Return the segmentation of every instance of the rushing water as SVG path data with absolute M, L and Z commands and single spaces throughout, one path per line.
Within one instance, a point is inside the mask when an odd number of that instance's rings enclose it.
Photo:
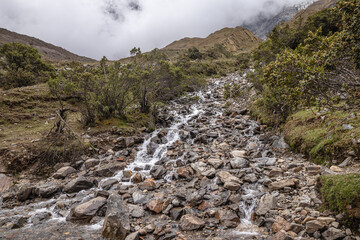
M 215 92 L 222 88 L 223 81 L 215 81 L 206 93 L 200 92 L 193 95 L 198 97 L 198 102 L 185 112 L 181 110 L 181 105 L 175 102 L 173 104 L 174 111 L 170 113 L 174 118 L 173 124 L 169 127 L 165 129 L 166 134 L 165 139 L 165 143 L 159 144 L 153 154 L 149 154 L 148 148 L 154 138 L 159 134 L 160 130 L 157 130 L 150 134 L 138 149 L 134 162 L 130 163 L 124 170 L 118 172 L 114 177 L 102 179 L 99 183 L 98 187 L 88 190 L 81 191 L 71 198 L 66 194 L 62 194 L 56 199 L 52 199 L 10 209 L 2 209 L 0 212 L 0 219 L 11 216 L 21 216 L 24 212 L 29 216 L 27 227 L 31 227 L 31 220 L 36 214 L 48 212 L 52 215 L 49 221 L 63 222 L 66 221 L 66 217 L 69 213 L 69 211 L 64 212 L 60 211 L 55 206 L 60 202 L 72 205 L 78 203 L 83 203 L 93 198 L 96 191 L 101 189 L 101 183 L 109 179 L 116 179 L 121 182 L 123 178 L 123 171 L 140 172 L 144 178 L 150 177 L 150 169 L 158 162 L 162 160 L 166 157 L 168 149 L 181 139 L 180 131 L 190 123 L 192 123 L 204 114 L 205 104 L 212 103 L 216 111 L 214 118 L 210 121 L 210 125 L 216 125 L 216 121 L 222 117 L 221 102 L 213 96 Z M 257 204 L 258 199 L 261 194 L 261 187 L 257 184 L 248 184 L 243 187 L 242 202 L 238 205 L 245 215 L 241 222 L 242 229 L 238 231 L 234 231 L 234 234 L 241 235 L 257 235 L 256 230 L 254 230 L 251 221 L 251 216 Z M 242 131 L 243 136 L 245 136 L 249 142 L 258 142 L 258 138 L 255 134 L 255 130 L 258 126 L 255 122 L 251 121 L 251 123 L 248 128 Z M 97 230 L 102 227 L 103 219 L 101 221 L 86 227 L 90 230 Z M 163 178 L 168 181 L 172 181 L 172 175 L 176 170 L 175 168 Z M 194 145 L 194 139 L 189 139 L 187 144 Z M 185 154 L 175 160 L 184 160 Z M 132 184 L 129 180 L 121 184 Z

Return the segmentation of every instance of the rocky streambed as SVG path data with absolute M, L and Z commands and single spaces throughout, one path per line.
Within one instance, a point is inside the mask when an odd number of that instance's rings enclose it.
M 241 76 L 233 74 L 226 77 L 211 80 L 207 89 L 187 98 L 178 99 L 162 109 L 158 129 L 152 133 L 139 136 L 112 139 L 113 148 L 95 158 L 85 158 L 72 165 L 59 165 L 56 173 L 45 181 L 36 182 L 30 181 L 20 183 L 1 194 L 0 225 L 0 239 L 103 239 L 104 237 L 118 239 L 310 239 L 356 239 L 350 230 L 340 225 L 341 215 L 334 216 L 329 212 L 320 212 L 318 209 L 322 202 L 316 190 L 316 178 L 321 174 L 333 173 L 330 169 L 307 162 L 302 157 L 290 153 L 282 138 L 269 132 L 247 115 L 246 106 L 240 101 L 229 107 L 223 99 L 224 84 L 233 82 L 241 85 L 246 90 L 250 84 Z

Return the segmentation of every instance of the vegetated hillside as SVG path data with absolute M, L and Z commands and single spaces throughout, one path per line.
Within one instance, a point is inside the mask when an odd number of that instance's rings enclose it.
M 313 15 L 317 12 L 321 11 L 321 10 L 333 7 L 336 4 L 337 0 L 319 0 L 312 4 L 308 7 L 307 8 L 302 10 L 299 12 L 288 22 L 290 26 L 292 26 L 297 22 L 301 21 L 302 22 L 306 22 L 306 21 L 309 17 Z
M 204 50 L 209 49 L 213 47 L 217 44 L 224 46 L 229 52 L 234 53 L 251 50 L 257 47 L 261 40 L 254 33 L 247 29 L 242 27 L 237 27 L 233 28 L 225 28 L 215 32 L 211 34 L 205 38 L 185 38 L 174 42 L 165 47 L 164 50 L 186 50 L 190 48 L 195 47 L 200 50 Z
M 29 45 L 37 49 L 40 53 L 46 60 L 53 61 L 71 61 L 87 62 L 91 62 L 96 61 L 90 58 L 79 56 L 64 49 L 45 42 L 36 38 L 12 32 L 3 28 L 0 28 L 0 46 L 6 43 L 14 42 L 18 42 L 24 44 Z

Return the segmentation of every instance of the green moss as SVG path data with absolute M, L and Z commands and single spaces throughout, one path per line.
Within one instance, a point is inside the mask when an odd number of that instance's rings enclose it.
M 319 178 L 320 186 L 320 191 L 322 195 L 325 200 L 326 207 L 336 213 L 345 212 L 347 211 L 347 206 L 352 205 L 359 200 L 360 194 L 360 174 L 352 173 L 353 174 L 337 175 L 324 175 Z
M 318 164 L 322 164 L 333 159 L 341 161 L 346 157 L 346 152 L 354 150 L 354 151 L 359 152 L 360 151 L 359 147 L 353 144 L 353 140 L 360 138 L 360 117 L 356 114 L 352 114 L 348 112 L 340 111 L 329 112 L 321 117 L 310 110 L 304 110 L 296 113 L 289 117 L 284 127 L 284 133 L 285 139 L 289 145 L 294 151 L 305 154 L 310 160 Z M 354 128 L 350 130 L 343 130 L 343 124 L 351 124 Z

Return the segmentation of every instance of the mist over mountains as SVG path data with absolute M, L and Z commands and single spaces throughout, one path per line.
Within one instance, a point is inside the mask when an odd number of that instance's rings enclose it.
M 87 56 L 98 59 L 105 55 L 112 60 L 128 56 L 130 49 L 135 46 L 139 47 L 144 51 L 164 47 L 172 41 L 186 37 L 205 37 L 215 31 L 225 27 L 233 27 L 242 25 L 253 26 L 259 25 L 263 19 L 268 19 L 282 12 L 286 7 L 309 2 L 309 0 L 258 0 L 254 1 L 238 0 L 199 0 L 195 1 L 187 0 L 100 0 L 77 1 L 65 0 L 60 1 L 50 0 L 38 0 L 32 1 L 20 0 L 0 1 L 0 17 L 1 27 L 24 34 L 36 37 L 51 43 L 65 48 L 77 54 Z

